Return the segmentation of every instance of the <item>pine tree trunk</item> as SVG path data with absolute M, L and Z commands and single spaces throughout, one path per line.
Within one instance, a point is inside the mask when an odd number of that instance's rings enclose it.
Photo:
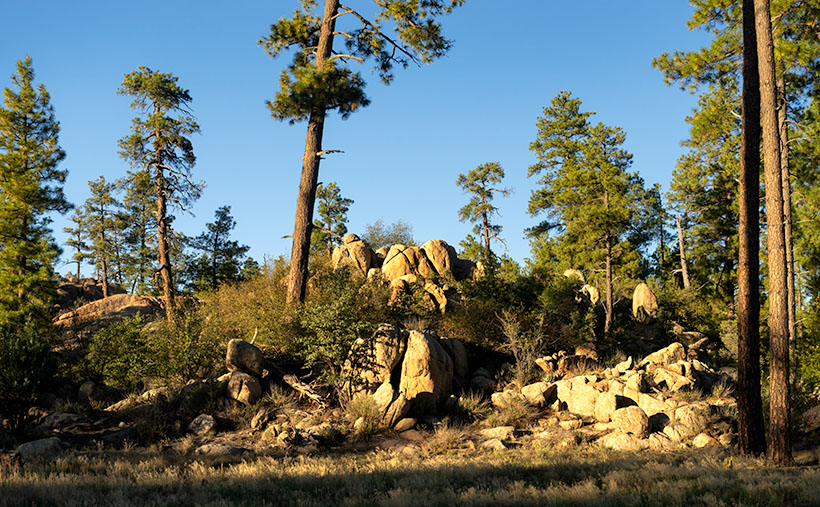
M 758 49 L 758 60 L 760 79 L 764 166 L 766 191 L 768 268 L 769 276 L 770 387 L 770 411 L 768 447 L 768 459 L 778 466 L 793 465 L 790 444 L 789 332 L 786 251 L 783 214 L 783 194 L 781 172 L 779 128 L 777 117 L 776 81 L 769 0 L 755 0 L 755 14 Z
M 167 200 L 162 156 L 161 149 L 157 146 L 155 150 L 155 158 L 154 163 L 156 174 L 155 188 L 157 196 L 157 227 L 158 261 L 160 265 L 160 274 L 162 278 L 167 322 L 173 323 L 175 307 L 173 282 L 170 257 L 170 250 L 168 234 Z M 155 141 L 160 138 L 160 133 L 155 131 Z M 158 104 L 155 108 L 155 115 L 160 113 Z
M 766 450 L 760 385 L 759 286 L 759 238 L 760 98 L 756 36 L 753 0 L 743 0 L 743 70 L 741 164 L 739 186 L 739 240 L 737 312 L 738 316 L 738 431 L 740 451 L 745 454 L 762 454 Z
M 684 238 L 680 217 L 676 216 L 677 235 L 678 233 L 679 252 L 683 287 L 687 290 L 690 286 L 690 282 L 688 272 L 688 264 L 686 254 Z
M 287 302 L 291 304 L 304 301 L 308 275 L 308 264 L 315 198 L 317 189 L 320 155 L 326 110 L 319 109 L 311 112 L 308 125 L 302 172 L 296 210 L 288 285 Z M 324 10 L 316 57 L 316 68 L 318 72 L 323 71 L 325 62 L 331 56 L 336 15 L 339 7 L 339 0 L 325 0 Z
M 613 287 L 612 264 L 612 239 L 608 231 L 605 236 L 606 256 L 605 262 L 606 278 L 606 306 L 604 332 L 605 338 L 609 338 L 614 320 L 613 309 Z M 604 204 L 606 209 L 609 210 L 609 205 L 608 192 L 604 191 Z
M 482 221 L 484 237 L 485 247 L 485 251 L 484 255 L 487 266 L 485 267 L 489 268 L 490 262 L 491 253 L 490 246 L 490 228 L 489 219 L 486 211 L 482 211 Z M 482 206 L 486 202 L 482 196 Z
M 106 252 L 102 251 L 100 255 L 102 274 L 102 287 L 103 297 L 106 298 L 109 296 L 108 285 L 108 267 L 106 255 Z M 104 219 L 104 214 L 100 214 L 103 218 L 100 220 L 102 232 L 100 232 L 100 243 L 103 248 L 105 248 L 106 242 L 104 230 L 104 226 L 105 224 Z
M 793 364 L 797 357 L 795 353 L 797 341 L 796 318 L 796 298 L 792 226 L 790 173 L 789 158 L 789 140 L 787 120 L 788 116 L 788 104 L 786 96 L 784 76 L 785 70 L 781 68 L 777 82 L 778 94 L 780 101 L 778 124 L 781 154 L 781 175 L 783 199 L 784 232 L 786 249 L 789 335 L 790 339 L 789 344 L 790 358 Z M 791 365 L 795 368 L 796 364 Z

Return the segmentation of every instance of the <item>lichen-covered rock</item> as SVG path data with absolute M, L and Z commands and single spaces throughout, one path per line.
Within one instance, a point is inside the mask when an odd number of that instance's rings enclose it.
M 215 432 L 217 425 L 216 421 L 213 416 L 206 414 L 199 414 L 188 426 L 188 431 L 193 434 L 199 436 L 204 436 Z
M 263 371 L 262 365 L 264 360 L 261 350 L 254 345 L 243 340 L 235 339 L 231 339 L 228 343 L 226 355 L 226 366 L 230 372 L 237 371 L 244 372 L 259 377 L 262 375 Z

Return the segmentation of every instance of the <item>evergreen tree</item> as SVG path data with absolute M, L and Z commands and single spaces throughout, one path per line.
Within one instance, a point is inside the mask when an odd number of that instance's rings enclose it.
M 308 262 L 320 160 L 325 151 L 322 147 L 323 128 L 327 113 L 335 109 L 344 118 L 369 102 L 364 92 L 365 81 L 359 74 L 346 66 L 352 61 L 362 63 L 369 58 L 375 60 L 375 70 L 386 85 L 393 79 L 393 65 L 406 66 L 410 63 L 429 62 L 446 54 L 451 44 L 442 34 L 438 19 L 462 4 L 464 0 L 398 0 L 376 4 L 374 16 L 368 20 L 366 11 L 359 12 L 335 0 L 325 0 L 321 17 L 312 12 L 318 8 L 316 0 L 301 0 L 302 7 L 289 19 L 283 18 L 271 26 L 270 35 L 258 41 L 273 58 L 289 49 L 293 49 L 294 59 L 280 79 L 281 87 L 274 100 L 267 103 L 276 120 L 307 121 L 308 127 L 301 180 L 297 202 L 287 299 L 291 303 L 304 301 L 308 274 Z M 346 54 L 333 45 L 337 34 L 345 38 Z M 391 24 L 395 35 L 388 35 L 383 27 Z
M 633 212 L 644 197 L 643 181 L 636 175 L 627 171 L 633 157 L 622 148 L 626 136 L 621 129 L 598 124 L 593 126 L 587 121 L 591 114 L 580 111 L 581 101 L 572 97 L 569 92 L 562 92 L 554 98 L 538 120 L 538 136 L 531 146 L 539 161 L 529 168 L 529 177 L 540 175 L 538 188 L 532 192 L 528 210 L 533 217 L 545 213 L 548 218 L 530 230 L 530 235 L 536 237 L 558 231 L 551 246 L 558 248 L 561 257 L 568 258 L 572 266 L 605 272 L 605 315 L 604 336 L 609 337 L 614 319 L 614 297 L 613 286 L 615 269 L 637 261 L 636 250 L 629 242 L 629 233 L 644 226 L 632 223 L 638 216 Z
M 115 230 L 118 225 L 116 216 L 119 204 L 112 194 L 115 188 L 114 184 L 106 181 L 103 175 L 96 180 L 88 182 L 91 195 L 85 202 L 82 208 L 83 221 L 86 225 L 86 233 L 91 243 L 90 246 L 91 256 L 94 260 L 96 268 L 100 272 L 103 289 L 103 296 L 108 297 L 109 276 L 112 258 L 118 248 L 115 242 Z
M 174 284 L 171 259 L 171 215 L 168 209 L 175 207 L 184 210 L 201 195 L 203 185 L 192 180 L 191 170 L 196 160 L 189 136 L 199 132 L 199 127 L 188 109 L 192 99 L 189 92 L 177 84 L 178 78 L 168 73 L 163 73 L 141 66 L 137 70 L 126 75 L 118 94 L 134 97 L 130 107 L 141 115 L 132 121 L 132 134 L 120 140 L 121 155 L 138 171 L 148 171 L 156 197 L 157 253 L 167 317 L 170 322 L 174 320 Z
M 79 280 L 81 276 L 81 264 L 90 257 L 89 252 L 89 246 L 86 241 L 87 239 L 85 219 L 83 215 L 76 208 L 70 217 L 70 221 L 74 224 L 73 227 L 64 227 L 64 232 L 69 236 L 66 241 L 66 245 L 73 249 L 72 260 L 76 265 L 76 276 Z
M 49 95 L 44 86 L 33 87 L 34 75 L 31 57 L 17 62 L 17 72 L 12 78 L 13 88 L 5 88 L 3 95 L 4 101 L 0 111 L 0 325 L 22 326 L 25 320 L 50 321 L 49 312 L 52 298 L 56 295 L 56 283 L 53 266 L 60 252 L 51 235 L 49 214 L 53 212 L 65 213 L 71 208 L 64 196 L 62 187 L 68 171 L 57 168 L 65 156 L 58 143 L 59 125 L 55 118 Z
M 117 181 L 118 188 L 125 191 L 122 202 L 122 212 L 124 219 L 124 226 L 122 230 L 124 250 L 124 264 L 123 269 L 124 275 L 130 282 L 132 293 L 145 294 L 152 283 L 156 270 L 157 249 L 156 245 L 157 225 L 156 216 L 157 202 L 149 171 L 145 170 L 140 170 L 133 172 L 129 172 L 127 176 Z
M 311 247 L 318 251 L 332 252 L 333 247 L 340 244 L 342 238 L 348 231 L 346 226 L 349 207 L 355 201 L 351 199 L 342 197 L 340 190 L 334 181 L 326 185 L 320 183 L 317 188 L 316 198 L 318 202 L 317 210 L 319 217 L 314 223 L 311 241 Z
M 459 210 L 459 221 L 474 223 L 473 234 L 477 235 L 483 239 L 482 257 L 487 267 L 492 264 L 493 254 L 491 247 L 491 240 L 503 241 L 499 236 L 503 226 L 491 223 L 492 217 L 498 213 L 498 208 L 492 204 L 495 194 L 509 195 L 510 189 L 494 187 L 501 182 L 505 175 L 502 166 L 497 162 L 483 163 L 466 174 L 458 174 L 457 185 L 470 196 L 470 201 Z
M 237 282 L 242 279 L 243 261 L 249 248 L 229 239 L 230 235 L 236 224 L 230 213 L 230 206 L 224 206 L 216 210 L 214 222 L 206 224 L 206 231 L 191 240 L 192 246 L 202 254 L 193 261 L 191 272 L 194 290 L 214 290 L 224 283 Z

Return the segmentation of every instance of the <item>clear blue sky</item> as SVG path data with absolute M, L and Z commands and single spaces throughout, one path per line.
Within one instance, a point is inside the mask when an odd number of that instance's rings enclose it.
M 324 148 L 345 151 L 322 162 L 319 181 L 337 181 L 344 195 L 355 200 L 349 212 L 349 230 L 356 233 L 381 217 L 387 224 L 400 219 L 412 224 L 417 242 L 439 237 L 456 246 L 472 227 L 457 220 L 457 211 L 467 200 L 455 185 L 456 176 L 488 161 L 499 161 L 507 172 L 506 183 L 515 193 L 498 201 L 509 253 L 521 262 L 530 252 L 522 230 L 537 221 L 526 214 L 527 201 L 535 183 L 525 175 L 534 158 L 528 147 L 536 134 L 535 123 L 544 106 L 561 90 L 571 90 L 599 122 L 624 128 L 634 165 L 649 185 L 660 181 L 666 190 L 688 128 L 684 122 L 696 99 L 675 87 L 667 87 L 650 60 L 662 52 L 703 46 L 707 36 L 685 29 L 692 9 L 684 0 L 579 0 L 572 2 L 552 0 L 469 1 L 444 21 L 446 34 L 456 42 L 448 56 L 428 66 L 397 69 L 394 83 L 386 87 L 364 67 L 371 105 L 342 121 L 336 115 L 326 125 Z M 0 36 L 0 87 L 8 87 L 18 59 L 32 55 L 37 80 L 48 88 L 62 129 L 60 141 L 67 154 L 64 167 L 70 170 L 65 194 L 77 205 L 88 197 L 87 181 L 102 175 L 111 180 L 123 175 L 128 167 L 117 155 L 117 140 L 127 134 L 132 117 L 128 98 L 115 95 L 124 74 L 142 65 L 178 75 L 180 84 L 190 90 L 202 133 L 193 139 L 197 162 L 193 173 L 208 185 L 193 209 L 195 217 L 180 216 L 174 227 L 189 235 L 199 234 L 219 206 L 229 204 L 238 225 L 233 238 L 251 246 L 252 257 L 290 255 L 290 240 L 280 238 L 291 233 L 306 125 L 273 122 L 264 104 L 277 90 L 280 71 L 290 58 L 271 60 L 256 43 L 274 21 L 289 14 L 299 5 L 297 0 L 218 2 L 208 0 L 78 1 L 2 1 L 0 11 L 6 21 Z M 67 220 L 56 216 L 53 230 L 62 244 Z M 354 7 L 369 1 L 349 0 Z

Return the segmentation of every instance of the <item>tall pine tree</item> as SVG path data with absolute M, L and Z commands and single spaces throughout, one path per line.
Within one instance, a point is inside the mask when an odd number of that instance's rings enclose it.
M 57 168 L 66 155 L 58 144 L 59 124 L 55 118 L 49 95 L 42 84 L 35 88 L 31 57 L 17 62 L 17 72 L 12 78 L 13 88 L 5 88 L 3 95 L 4 101 L 0 111 L 0 325 L 20 326 L 26 320 L 50 321 L 49 313 L 51 301 L 56 294 L 56 283 L 53 266 L 60 252 L 51 235 L 49 214 L 53 212 L 65 213 L 71 208 L 64 196 L 62 188 L 68 171 Z
M 466 174 L 459 174 L 456 184 L 470 196 L 470 201 L 459 210 L 459 221 L 475 223 L 473 233 L 480 237 L 482 242 L 480 255 L 486 266 L 492 266 L 494 254 L 491 249 L 491 240 L 503 241 L 499 238 L 503 226 L 491 223 L 493 216 L 498 214 L 498 209 L 492 202 L 496 194 L 507 195 L 512 191 L 506 188 L 496 187 L 503 179 L 505 175 L 503 168 L 498 162 L 483 163 Z M 467 246 L 475 243 L 474 239 L 469 238 L 464 242 Z
M 581 101 L 572 97 L 569 92 L 562 92 L 554 98 L 538 120 L 538 135 L 530 147 L 539 160 L 529 168 L 529 177 L 539 176 L 537 189 L 531 193 L 528 210 L 532 216 L 546 214 L 548 218 L 528 231 L 534 238 L 555 232 L 553 245 L 572 266 L 592 271 L 604 271 L 605 315 L 604 336 L 610 336 L 614 320 L 614 281 L 616 269 L 624 270 L 627 265 L 636 261 L 636 245 L 630 244 L 631 233 L 642 228 L 644 224 L 636 224 L 639 214 L 635 213 L 635 207 L 646 199 L 643 182 L 636 174 L 627 172 L 633 157 L 623 149 L 625 134 L 620 128 L 607 126 L 601 123 L 590 125 L 588 119 L 592 113 L 580 111 Z
M 121 156 L 139 171 L 148 171 L 156 198 L 157 254 L 168 321 L 174 321 L 174 300 L 175 290 L 171 257 L 171 208 L 185 209 L 200 196 L 203 184 L 193 181 L 191 171 L 196 161 L 189 136 L 199 132 L 199 128 L 188 107 L 192 99 L 189 92 L 177 84 L 178 78 L 169 73 L 163 73 L 141 66 L 138 70 L 127 74 L 118 93 L 133 97 L 131 107 L 142 115 L 132 121 L 132 134 L 120 140 Z
M 365 81 L 360 74 L 347 67 L 350 62 L 362 63 L 369 58 L 375 61 L 375 70 L 385 84 L 393 80 L 393 65 L 406 66 L 410 63 L 427 63 L 446 54 L 452 44 L 442 34 L 439 18 L 463 4 L 464 0 L 399 0 L 376 3 L 373 18 L 366 17 L 373 7 L 360 11 L 337 0 L 325 0 L 319 17 L 316 0 L 301 0 L 302 7 L 289 19 L 283 18 L 271 26 L 270 35 L 258 41 L 273 58 L 291 48 L 294 54 L 291 65 L 282 74 L 279 93 L 268 105 L 274 118 L 291 122 L 308 121 L 308 126 L 299 192 L 297 201 L 287 299 L 291 303 L 304 301 L 308 275 L 308 262 L 320 160 L 327 151 L 322 148 L 324 124 L 328 112 L 336 109 L 343 118 L 370 102 L 364 94 Z M 346 48 L 342 51 L 335 42 L 337 34 L 344 38 Z M 385 28 L 392 25 L 392 33 Z

